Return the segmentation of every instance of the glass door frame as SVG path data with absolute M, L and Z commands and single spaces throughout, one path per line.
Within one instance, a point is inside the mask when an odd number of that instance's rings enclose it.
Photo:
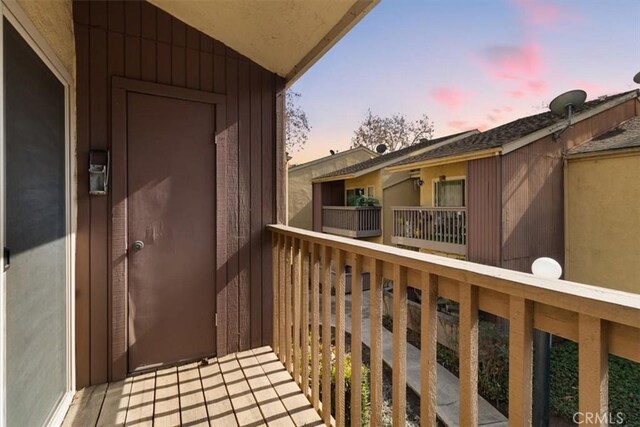
M 75 136 L 72 137 L 72 132 L 75 128 L 75 96 L 73 79 L 71 74 L 62 63 L 22 9 L 15 0 L 0 0 L 0 18 L 6 18 L 47 66 L 64 87 L 65 105 L 65 179 L 66 195 L 65 199 L 66 223 L 65 243 L 66 255 L 66 366 L 67 370 L 66 391 L 48 418 L 47 425 L 61 425 L 75 392 L 75 258 L 76 216 L 77 211 L 75 178 Z M 0 274 L 0 427 L 6 424 L 6 275 L 3 267 Z M 0 165 L 4 165 L 5 159 L 4 89 L 4 70 L 3 31 L 4 19 L 0 19 Z M 0 174 L 0 243 L 4 248 L 6 240 L 5 191 L 6 179 L 4 166 Z M 2 266 L 4 266 L 4 250 L 2 252 Z M 72 25 L 72 20 L 67 24 Z

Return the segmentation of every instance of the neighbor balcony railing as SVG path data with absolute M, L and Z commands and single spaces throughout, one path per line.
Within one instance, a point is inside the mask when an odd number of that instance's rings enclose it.
M 338 426 L 345 425 L 345 264 L 352 265 L 352 302 L 351 343 L 361 343 L 362 308 L 361 281 L 363 272 L 370 273 L 370 378 L 371 426 L 380 426 L 382 421 L 382 277 L 393 279 L 393 331 L 392 398 L 393 426 L 404 425 L 406 406 L 406 367 L 407 289 L 409 285 L 422 291 L 421 314 L 421 424 L 427 426 L 436 426 L 437 357 L 437 301 L 438 296 L 459 302 L 459 424 L 463 426 L 478 425 L 478 315 L 481 310 L 509 320 L 509 359 L 508 402 L 509 426 L 526 426 L 532 423 L 532 340 L 534 328 L 577 342 L 579 346 L 579 413 L 606 415 L 608 398 L 608 354 L 614 354 L 640 363 L 640 296 L 628 293 L 559 280 L 546 279 L 494 267 L 278 225 L 272 225 L 273 273 L 273 349 L 326 423 L 332 422 L 331 375 L 319 375 L 330 372 L 331 346 L 336 345 L 335 421 Z M 359 425 L 361 404 L 360 376 L 362 363 L 361 345 L 352 345 L 351 425 Z M 332 297 L 331 270 L 339 272 Z M 330 341 L 332 317 L 335 321 L 335 344 Z
M 378 206 L 322 206 L 322 231 L 331 234 L 357 238 L 366 237 L 373 237 L 381 235 L 381 208 Z
M 393 226 L 391 239 L 392 243 L 405 246 L 427 249 L 466 256 L 467 238 L 466 230 L 467 218 L 467 212 L 465 207 L 392 207 L 393 217 Z

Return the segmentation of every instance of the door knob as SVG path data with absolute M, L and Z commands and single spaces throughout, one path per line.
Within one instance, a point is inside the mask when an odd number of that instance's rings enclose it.
M 144 248 L 144 242 L 143 242 L 140 240 L 133 242 L 133 249 L 137 251 L 139 251 Z

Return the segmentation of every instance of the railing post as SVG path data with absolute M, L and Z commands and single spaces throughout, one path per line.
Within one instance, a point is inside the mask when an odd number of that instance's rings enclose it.
M 371 394 L 371 427 L 379 427 L 382 425 L 382 372 L 383 368 L 382 361 L 382 272 L 383 266 L 382 261 L 372 258 L 369 259 L 371 280 L 370 287 L 370 310 L 371 356 L 370 384 Z
M 319 248 L 318 244 L 312 244 L 311 253 L 312 279 L 312 287 L 311 292 L 312 296 L 311 309 L 311 326 L 312 332 L 311 347 L 311 399 L 314 409 L 319 410 L 319 350 L 319 313 L 320 291 L 319 287 L 320 279 L 320 271 Z
M 601 319 L 580 313 L 579 318 L 579 412 L 579 422 L 585 425 L 608 425 L 608 347 L 607 324 Z
M 421 311 L 421 413 L 421 423 L 426 426 L 436 426 L 437 390 L 437 306 L 438 284 L 438 276 L 423 271 L 421 279 L 422 279 L 421 288 L 422 292 Z
M 286 315 L 287 305 L 286 300 L 287 294 L 285 290 L 287 281 L 286 267 L 287 263 L 286 248 L 288 248 L 289 237 L 284 236 L 280 236 L 278 246 L 279 254 L 278 258 L 279 264 L 278 270 L 279 270 L 279 319 L 279 335 L 280 339 L 279 350 L 279 357 L 281 362 L 286 365 L 287 357 L 288 353 L 287 349 L 286 330 Z
M 322 269 L 323 273 L 322 294 L 322 391 L 322 418 L 328 427 L 331 421 L 331 377 L 330 373 L 331 351 L 331 254 L 331 248 L 327 246 L 322 246 Z
M 273 342 L 272 344 L 275 354 L 279 355 L 280 351 L 279 322 L 280 324 L 279 305 L 279 283 L 280 279 L 279 272 L 279 252 L 278 248 L 280 237 L 280 233 L 272 233 L 272 265 L 273 263 L 272 271 L 273 305 L 272 328 L 273 326 L 272 336 Z
M 310 276 L 309 265 L 309 243 L 303 240 L 301 253 L 302 267 L 301 292 L 301 343 L 302 347 L 301 352 L 301 386 L 305 396 L 309 396 L 309 371 L 308 367 L 309 361 L 309 280 Z
M 296 383 L 300 386 L 300 351 L 301 347 L 300 324 L 300 320 L 301 314 L 300 310 L 301 302 L 300 304 L 301 297 L 300 293 L 301 287 L 301 243 L 300 239 L 296 239 L 293 246 L 293 331 L 293 377 Z
M 392 372 L 392 417 L 394 426 L 404 426 L 406 422 L 406 350 L 407 342 L 406 338 L 407 318 L 407 282 L 406 284 L 407 268 L 396 264 L 394 267 L 393 290 L 393 349 Z
M 363 256 L 355 254 L 354 259 L 351 279 L 352 311 L 351 320 L 352 324 L 351 349 L 352 370 L 351 377 L 351 426 L 356 427 L 361 425 L 361 409 L 362 379 L 361 375 L 362 359 L 362 338 L 361 334 L 362 318 L 362 268 Z
M 335 298 L 336 321 L 335 330 L 336 363 L 335 416 L 337 426 L 345 426 L 345 368 L 344 364 L 345 352 L 345 252 L 338 249 L 334 249 L 334 258 L 337 260 L 335 269 L 336 273 Z
M 509 303 L 509 425 L 514 427 L 519 426 L 532 426 L 532 390 L 533 324 L 533 303 L 521 297 L 511 296 Z
M 460 303 L 459 345 L 460 401 L 459 425 L 464 426 L 476 426 L 478 422 L 478 403 L 477 394 L 478 370 L 478 288 L 468 283 L 460 283 Z

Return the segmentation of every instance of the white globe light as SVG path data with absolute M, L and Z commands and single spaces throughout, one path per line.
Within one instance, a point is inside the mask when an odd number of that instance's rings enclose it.
M 562 268 L 559 263 L 555 260 L 551 258 L 547 257 L 542 257 L 537 259 L 533 262 L 531 267 L 532 273 L 536 276 L 551 279 L 559 279 L 562 274 Z

